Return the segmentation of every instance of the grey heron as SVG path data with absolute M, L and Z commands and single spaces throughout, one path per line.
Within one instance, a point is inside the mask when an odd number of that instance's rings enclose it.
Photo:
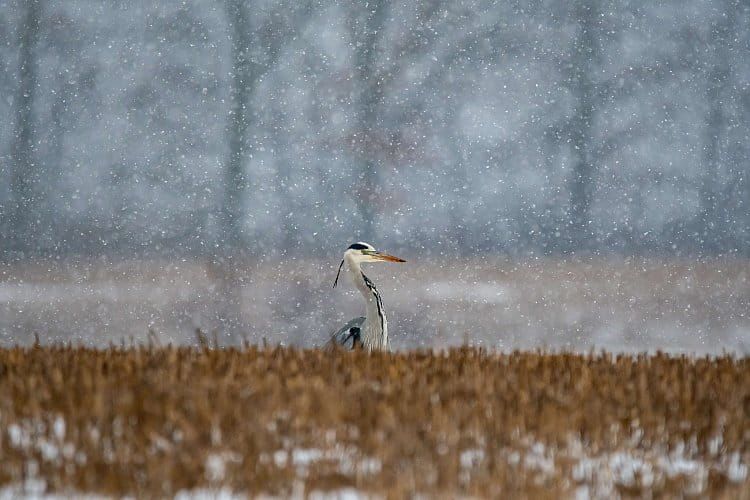
M 366 306 L 366 316 L 352 319 L 332 335 L 329 341 L 330 346 L 338 345 L 348 347 L 350 341 L 352 350 L 360 346 L 368 351 L 377 350 L 388 351 L 388 343 L 387 320 L 381 296 L 374 283 L 362 272 L 361 264 L 372 262 L 406 262 L 403 259 L 382 253 L 374 249 L 372 245 L 362 242 L 358 242 L 349 246 L 345 252 L 332 287 L 336 287 L 341 271 L 345 264 L 355 286 L 365 298 Z

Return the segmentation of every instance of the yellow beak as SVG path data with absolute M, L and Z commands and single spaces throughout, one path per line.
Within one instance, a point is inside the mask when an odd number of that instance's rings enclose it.
M 375 261 L 398 262 L 402 263 L 407 261 L 398 257 L 393 256 L 385 254 L 378 252 L 374 252 L 371 256 Z

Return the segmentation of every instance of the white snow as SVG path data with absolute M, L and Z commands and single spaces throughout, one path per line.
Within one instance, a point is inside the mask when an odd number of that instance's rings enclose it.
M 730 483 L 742 483 L 748 480 L 748 457 L 738 452 L 722 453 L 724 445 L 721 431 L 708 441 L 708 455 L 700 454 L 696 437 L 691 437 L 668 449 L 663 445 L 641 447 L 643 431 L 637 424 L 631 430 L 631 437 L 615 451 L 593 453 L 578 437 L 570 437 L 564 446 L 549 445 L 531 435 L 515 434 L 513 446 L 500 450 L 499 460 L 504 460 L 508 465 L 525 469 L 537 483 L 552 479 L 566 479 L 576 485 L 575 498 L 607 498 L 617 491 L 618 486 L 648 488 L 664 478 L 684 478 L 685 494 L 700 495 L 705 492 L 710 470 L 723 474 Z M 281 468 L 294 466 L 297 478 L 291 498 L 304 498 L 305 488 L 300 485 L 315 464 L 324 463 L 345 476 L 378 475 L 384 466 L 378 457 L 367 455 L 355 446 L 336 441 L 334 432 L 326 432 L 327 447 L 295 447 L 291 441 L 284 442 L 284 448 L 260 456 L 261 462 Z M 72 461 L 85 465 L 86 457 L 69 442 L 65 442 L 66 422 L 60 415 L 46 419 L 32 418 L 9 425 L 6 430 L 8 446 L 24 451 L 38 453 L 42 461 L 59 465 Z M 245 498 L 244 494 L 229 490 L 222 485 L 232 464 L 242 462 L 240 451 L 216 447 L 207 456 L 205 462 L 205 479 L 213 487 L 179 492 L 175 497 L 182 500 L 212 498 L 228 499 Z M 25 465 L 25 481 L 0 489 L 0 500 L 13 498 L 55 500 L 65 498 L 102 498 L 96 495 L 81 492 L 47 494 L 47 481 L 40 474 L 40 463 L 30 458 Z M 469 482 L 471 475 L 486 464 L 489 453 L 486 443 L 480 440 L 478 445 L 460 450 L 460 481 Z M 309 498 L 371 498 L 366 494 L 350 487 L 330 492 L 310 492 Z M 99 432 L 93 427 L 89 432 L 95 436 Z

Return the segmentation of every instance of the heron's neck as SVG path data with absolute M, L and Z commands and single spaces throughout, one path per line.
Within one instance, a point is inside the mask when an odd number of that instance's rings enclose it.
M 352 259 L 346 259 L 347 268 L 354 284 L 357 288 L 365 297 L 367 300 L 369 293 L 369 291 L 366 285 L 364 277 L 359 263 Z
M 365 329 L 363 343 L 366 347 L 387 348 L 387 321 L 383 304 L 378 291 L 374 283 L 362 272 L 361 267 L 357 262 L 352 259 L 347 263 L 350 275 L 355 285 L 365 299 L 366 305 L 366 312 Z

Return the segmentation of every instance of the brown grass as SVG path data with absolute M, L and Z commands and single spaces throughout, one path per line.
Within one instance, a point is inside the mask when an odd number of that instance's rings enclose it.
M 594 497 L 707 495 L 720 498 L 747 498 L 750 490 L 750 358 L 708 358 L 558 354 L 518 352 L 500 355 L 466 347 L 438 353 L 365 354 L 282 348 L 203 349 L 167 347 L 145 347 L 101 350 L 38 346 L 0 350 L 0 485 L 18 485 L 35 478 L 43 480 L 48 490 L 163 497 L 185 489 L 226 487 L 249 494 L 327 491 L 348 487 L 397 499 L 421 493 L 439 497 L 455 496 L 553 498 L 583 490 Z

